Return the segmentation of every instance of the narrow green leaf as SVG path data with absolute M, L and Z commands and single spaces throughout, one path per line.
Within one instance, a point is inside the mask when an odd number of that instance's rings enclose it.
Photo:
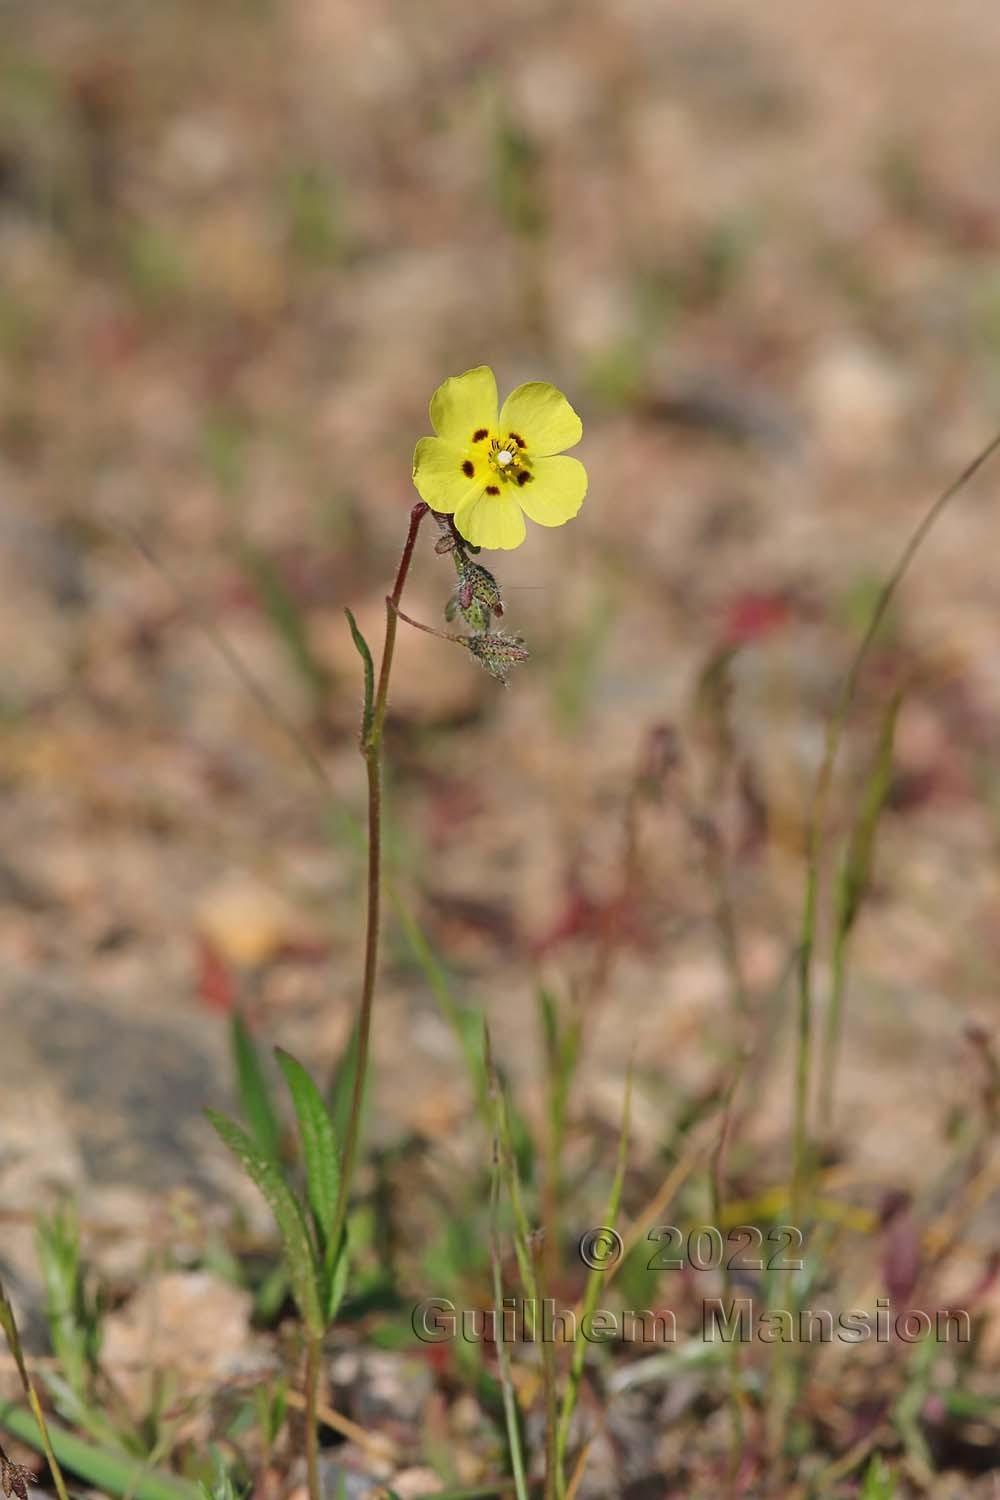
M 892 1500 L 896 1492 L 895 1481 L 884 1459 L 879 1455 L 874 1455 L 866 1472 L 861 1493 L 862 1500 Z
M 557 1478 L 560 1494 L 565 1494 L 565 1462 L 571 1422 L 580 1389 L 587 1343 L 577 1334 L 573 1344 L 569 1374 L 566 1384 L 559 1418 L 556 1442 L 557 1454 Z M 616 1169 L 605 1211 L 604 1224 L 614 1232 L 620 1206 L 626 1170 L 632 1087 L 632 1071 L 631 1064 L 626 1082 L 622 1121 Z M 580 1327 L 584 1327 L 594 1315 L 604 1275 L 603 1267 L 592 1268 L 586 1282 Z
M 332 1268 L 334 1252 L 330 1242 L 340 1185 L 340 1160 L 332 1122 L 319 1089 L 307 1071 L 292 1055 L 280 1048 L 275 1048 L 275 1055 L 290 1092 L 297 1119 L 306 1175 L 307 1195 L 318 1232 L 320 1246 L 325 1266 Z
M 237 1489 L 221 1455 L 217 1450 L 213 1450 L 213 1471 L 210 1483 L 204 1481 L 199 1485 L 202 1500 L 241 1500 L 241 1493 Z
M 859 815 L 852 831 L 839 882 L 837 923 L 839 931 L 846 932 L 852 928 L 869 887 L 876 833 L 891 785 L 895 729 L 903 693 L 896 691 L 889 705 L 882 726 L 874 763 L 865 788 Z
M 351 610 L 345 607 L 345 611 L 354 644 L 362 660 L 364 673 L 364 694 L 361 737 L 363 744 L 367 741 L 372 724 L 374 699 L 374 664 L 370 649 L 358 626 Z
M 451 1029 L 461 1050 L 470 1082 L 485 1122 L 490 1126 L 493 1116 L 483 1052 L 482 1022 L 480 1012 L 460 1003 L 453 994 L 449 977 L 442 962 L 410 909 L 398 896 L 394 895 L 394 903 L 401 928 L 412 955 L 432 993 L 445 1020 Z
M 242 1111 L 255 1144 L 264 1155 L 275 1161 L 279 1159 L 281 1130 L 279 1117 L 273 1101 L 270 1088 L 257 1047 L 241 1013 L 237 1010 L 232 1017 L 231 1044 Z
M 26 1367 L 22 1345 L 13 1309 L 4 1286 L 0 1282 L 0 1326 L 17 1369 L 30 1411 L 23 1413 L 30 1436 L 18 1430 L 10 1422 L 6 1423 L 10 1430 L 41 1451 L 47 1459 L 59 1500 L 68 1500 L 67 1491 L 56 1452 L 53 1446 L 51 1432 L 36 1391 Z M 0 1424 L 5 1419 L 0 1412 Z
M 321 1306 L 318 1269 L 304 1216 L 299 1205 L 274 1162 L 262 1154 L 248 1135 L 232 1121 L 212 1110 L 207 1110 L 206 1115 L 216 1132 L 233 1153 L 246 1173 L 259 1189 L 273 1212 L 281 1238 L 293 1295 L 310 1337 L 321 1337 L 325 1327 Z
M 52 1448 L 60 1464 L 103 1494 L 135 1500 L 199 1500 L 199 1488 L 172 1475 L 147 1468 L 133 1458 L 92 1445 L 51 1420 L 47 1426 Z M 45 1452 L 32 1415 L 23 1407 L 10 1404 L 0 1407 L 0 1426 L 37 1451 Z
M 347 1236 L 345 1232 L 341 1238 L 341 1248 L 334 1260 L 326 1282 L 324 1306 L 328 1326 L 333 1323 L 346 1291 L 349 1268 L 349 1256 Z
M 277 567 L 265 553 L 243 539 L 240 548 L 244 568 L 257 588 L 262 605 L 285 648 L 293 665 L 304 680 L 318 705 L 325 703 L 329 695 L 331 684 L 330 674 L 314 650 L 309 635 L 308 622 L 296 599 L 283 580 Z
M 504 1339 L 498 1339 L 496 1347 L 510 1460 L 515 1483 L 517 1500 L 527 1500 L 528 1490 L 523 1455 L 521 1424 L 512 1372 L 510 1352 Z M 500 1109 L 498 1104 L 493 1143 L 493 1160 L 490 1197 L 490 1249 L 494 1302 L 497 1317 L 502 1317 L 504 1302 L 500 1224 L 500 1209 L 502 1178 L 502 1150 L 500 1136 Z
M 287 1265 L 283 1259 L 275 1262 L 257 1287 L 254 1296 L 253 1312 L 255 1321 L 266 1327 L 271 1326 L 276 1320 L 289 1292 L 289 1277 Z

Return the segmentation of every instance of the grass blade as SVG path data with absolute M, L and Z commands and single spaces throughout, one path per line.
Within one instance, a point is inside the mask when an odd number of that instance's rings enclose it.
M 808 824 L 806 881 L 799 943 L 797 1037 L 793 1100 L 794 1113 L 792 1183 L 790 1214 L 792 1222 L 801 1225 L 810 1150 L 808 1122 L 813 1022 L 813 960 L 816 937 L 816 921 L 827 804 L 841 742 L 864 665 L 890 607 L 903 580 L 929 532 L 953 500 L 1000 448 L 998 432 L 931 504 L 915 527 L 878 595 L 862 639 L 854 655 L 826 731 L 823 755 L 814 788 Z
M 591 1270 L 586 1283 L 581 1314 L 573 1346 L 570 1368 L 560 1413 L 556 1437 L 556 1471 L 560 1495 L 566 1492 L 565 1463 L 570 1427 L 581 1383 L 587 1343 L 580 1336 L 580 1327 L 592 1318 L 604 1279 L 604 1269 L 598 1266 Z M 622 1123 L 616 1168 L 605 1212 L 604 1224 L 613 1230 L 616 1225 L 626 1170 L 632 1079 L 630 1068 L 626 1084 Z
M 331 686 L 330 674 L 314 650 L 310 639 L 307 620 L 295 597 L 285 583 L 277 567 L 265 553 L 245 540 L 240 541 L 240 551 L 243 567 L 256 588 L 261 604 L 277 635 L 284 646 L 293 665 L 307 686 L 318 710 L 328 701 Z
M 24 1412 L 29 1437 L 8 1422 L 4 1423 L 11 1431 L 43 1452 L 49 1465 L 59 1500 L 68 1500 L 65 1484 L 43 1411 L 33 1384 L 27 1370 L 13 1309 L 4 1286 L 0 1282 L 0 1325 L 14 1361 L 30 1408 L 30 1413 Z M 5 1420 L 0 1413 L 0 1422 Z
M 141 1463 L 119 1452 L 112 1452 L 90 1444 L 56 1423 L 49 1424 L 46 1442 L 40 1440 L 34 1417 L 25 1408 L 15 1405 L 0 1406 L 0 1425 L 24 1443 L 46 1455 L 61 1500 L 66 1500 L 66 1492 L 59 1464 L 104 1494 L 136 1500 L 199 1500 L 199 1488 L 167 1473 L 144 1469 Z
M 866 1473 L 861 1493 L 861 1500 L 892 1500 L 896 1493 L 896 1484 L 886 1462 L 879 1454 L 872 1458 Z
M 506 1340 L 502 1337 L 502 1323 L 504 1306 L 499 1222 L 501 1166 L 500 1123 L 497 1119 L 493 1142 L 493 1156 L 490 1199 L 490 1251 L 495 1312 L 498 1328 L 495 1346 L 496 1350 L 511 1465 L 518 1500 L 529 1500 L 521 1441 L 520 1425 L 512 1374 L 510 1355 Z
M 828 1133 L 832 1122 L 837 1066 L 843 1023 L 843 1008 L 846 988 L 848 952 L 852 930 L 869 888 L 877 829 L 891 786 L 895 731 L 902 695 L 901 689 L 893 695 L 884 718 L 873 766 L 864 790 L 860 812 L 851 833 L 838 876 L 834 930 L 833 983 L 824 1032 L 819 1105 L 819 1126 L 821 1133 Z
M 488 1122 L 491 1117 L 487 1071 L 484 1065 L 481 1015 L 455 999 L 443 964 L 409 907 L 390 887 L 390 893 L 402 931 L 412 955 L 438 1005 L 440 1012 L 456 1038 L 464 1060 L 470 1083 L 484 1120 Z

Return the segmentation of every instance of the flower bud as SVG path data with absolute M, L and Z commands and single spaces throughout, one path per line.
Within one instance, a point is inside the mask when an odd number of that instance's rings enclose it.
M 506 687 L 510 669 L 513 665 L 525 662 L 530 657 L 521 637 L 510 637 L 500 632 L 486 632 L 465 638 L 464 644 L 488 672 Z
M 458 601 L 463 610 L 474 600 L 478 601 L 490 612 L 499 618 L 503 615 L 504 610 L 499 586 L 493 574 L 480 564 L 464 561 L 459 570 Z
M 494 615 L 500 617 L 503 613 L 503 605 L 498 584 L 494 576 L 484 567 L 465 558 L 459 561 L 456 554 L 456 565 L 458 576 L 458 588 L 445 607 L 445 617 L 450 622 L 458 613 L 469 627 L 480 633 L 488 631 Z

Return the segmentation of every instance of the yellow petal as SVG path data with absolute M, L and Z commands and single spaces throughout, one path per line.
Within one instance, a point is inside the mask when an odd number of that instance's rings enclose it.
M 484 493 L 465 502 L 455 514 L 455 526 L 463 537 L 473 545 L 493 549 L 509 550 L 518 547 L 525 538 L 526 530 L 519 503 L 505 485 L 503 492 L 495 496 Z
M 573 457 L 554 456 L 535 460 L 532 471 L 532 479 L 516 490 L 518 503 L 530 519 L 541 525 L 553 527 L 561 525 L 576 515 L 586 494 L 588 481 L 587 472 L 583 464 Z
M 531 382 L 519 386 L 506 400 L 500 413 L 499 426 L 501 437 L 511 432 L 521 438 L 532 456 L 557 454 L 579 442 L 582 435 L 582 421 L 563 394 L 551 385 L 543 382 Z
M 412 476 L 414 484 L 421 498 L 434 510 L 445 513 L 452 513 L 465 502 L 476 498 L 482 491 L 487 479 L 487 466 L 484 458 L 471 456 L 464 450 L 454 446 L 437 437 L 426 437 L 419 440 L 414 451 Z
M 435 392 L 430 403 L 430 418 L 435 431 L 439 436 L 464 449 L 484 440 L 479 434 L 491 433 L 496 429 L 498 400 L 496 382 L 492 369 L 483 365 L 446 380 Z

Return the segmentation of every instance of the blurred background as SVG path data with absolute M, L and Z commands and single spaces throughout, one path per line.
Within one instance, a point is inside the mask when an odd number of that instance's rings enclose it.
M 456 1 L 4 4 L 0 97 L 0 930 L 4 1062 L 13 1099 L 1 1127 L 4 1201 L 23 1208 L 58 1184 L 85 1188 L 94 1212 L 137 1213 L 164 1187 L 212 1195 L 227 1171 L 198 1111 L 229 1080 L 225 1018 L 239 1001 L 260 1031 L 324 1070 L 348 1036 L 361 970 L 363 768 L 356 747 L 361 678 L 342 612 L 349 604 L 375 646 L 411 503 L 410 455 L 444 376 L 490 362 L 503 392 L 525 379 L 552 380 L 581 411 L 591 492 L 577 521 L 491 559 L 532 657 L 503 691 L 457 647 L 402 631 L 387 740 L 391 869 L 472 1012 L 486 1011 L 530 1113 L 539 1063 L 534 991 L 541 979 L 586 1017 L 580 1110 L 616 1129 L 629 1050 L 639 1041 L 634 1152 L 652 1157 L 726 1061 L 734 986 L 757 998 L 779 994 L 800 919 L 803 830 L 826 718 L 881 581 L 928 503 L 991 436 L 1000 412 L 1000 10 L 988 0 L 841 0 L 841 4 L 512 0 L 498 12 Z M 984 1038 L 997 1026 L 1000 471 L 987 471 L 942 520 L 903 587 L 865 677 L 833 806 L 833 833 L 846 828 L 889 693 L 907 684 L 872 896 L 857 930 L 837 1128 L 837 1156 L 856 1191 L 912 1186 L 946 1158 L 955 1120 L 975 1097 Z M 390 912 L 376 1025 L 375 1140 L 449 1139 L 471 1108 L 452 1032 Z M 787 1172 L 792 1014 L 781 1003 L 739 1146 L 778 1180 Z M 440 626 L 454 571 L 424 535 L 405 597 L 411 614 Z M 718 940 L 719 869 L 724 868 L 739 957 Z M 330 784 L 325 790 L 292 737 L 307 741 Z M 7 1250 L 27 1281 L 31 1255 Z

